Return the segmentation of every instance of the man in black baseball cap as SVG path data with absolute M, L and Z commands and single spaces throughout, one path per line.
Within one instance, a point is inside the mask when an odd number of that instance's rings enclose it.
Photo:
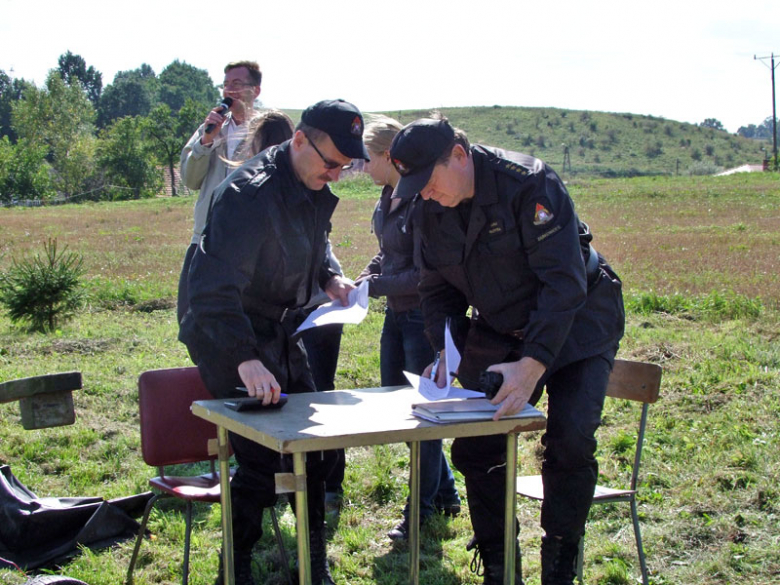
M 422 191 L 430 179 L 436 165 L 445 153 L 450 153 L 455 142 L 455 129 L 445 120 L 434 118 L 424 118 L 411 123 L 404 127 L 395 137 L 392 143 L 390 151 L 391 160 L 401 176 L 396 192 L 396 196 L 407 199 Z
M 364 127 L 363 117 L 360 111 L 352 104 L 341 99 L 334 100 L 323 100 L 309 107 L 303 112 L 298 130 L 304 125 L 308 127 L 317 129 L 328 135 L 338 150 L 344 155 L 353 159 L 360 159 L 369 160 L 369 156 L 362 139 Z
M 446 323 L 462 355 L 457 375 L 465 387 L 477 388 L 480 371 L 500 372 L 504 380 L 492 403 L 499 406 L 494 419 L 516 414 L 528 403 L 534 404 L 545 390 L 548 396 L 543 468 L 544 501 L 542 507 L 541 585 L 573 585 L 579 547 L 598 475 L 595 432 L 599 425 L 608 379 L 625 323 L 620 279 L 590 244 L 593 238 L 587 225 L 580 221 L 562 180 L 547 164 L 531 156 L 482 145 L 470 145 L 466 135 L 440 116 L 413 122 L 397 133 L 389 154 L 401 177 L 396 189 L 401 198 L 420 195 L 413 222 L 420 277 L 418 288 L 426 332 L 435 351 L 443 351 Z M 504 435 L 454 439 L 451 449 L 452 463 L 464 476 L 475 537 L 470 545 L 482 558 L 485 585 L 505 583 L 504 537 L 506 521 L 504 507 L 507 471 Z M 423 377 L 433 376 L 440 388 L 446 384 L 444 360 L 437 360 L 423 371 Z M 515 583 L 521 583 L 519 546 L 515 555 Z
M 215 190 L 213 207 L 188 272 L 189 307 L 182 320 L 179 339 L 186 344 L 208 391 L 216 398 L 240 397 L 235 387 L 246 387 L 248 395 L 268 404 L 279 402 L 280 393 L 314 392 L 315 386 L 302 344 L 294 332 L 307 313 L 305 308 L 318 288 L 346 306 L 352 285 L 329 262 L 328 229 L 338 200 L 328 187 L 355 158 L 369 159 L 362 142 L 363 118 L 356 106 L 342 100 L 328 100 L 307 108 L 291 140 L 268 148 L 231 173 Z M 236 585 L 256 585 L 251 570 L 252 549 L 262 534 L 263 510 L 276 502 L 274 474 L 288 467 L 276 452 L 233 434 L 229 437 L 239 465 L 231 483 Z M 326 451 L 307 457 L 308 516 L 310 529 L 311 581 L 314 585 L 333 585 L 325 548 L 324 481 L 335 461 L 335 453 Z M 306 562 L 299 565 L 301 582 L 305 581 Z

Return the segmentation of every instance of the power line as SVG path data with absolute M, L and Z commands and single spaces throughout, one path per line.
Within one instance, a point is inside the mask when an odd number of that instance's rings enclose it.
M 774 53 L 771 53 L 770 56 L 758 57 L 754 54 L 754 60 L 763 61 L 770 59 L 771 63 L 771 66 L 764 63 L 766 65 L 770 68 L 771 72 L 772 87 L 773 135 L 773 137 L 774 170 L 778 172 L 778 160 L 777 137 L 777 122 L 776 111 L 775 88 L 775 68 L 778 66 L 775 64 Z

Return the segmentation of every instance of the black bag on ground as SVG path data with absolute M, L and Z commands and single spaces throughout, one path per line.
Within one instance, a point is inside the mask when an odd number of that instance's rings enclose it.
M 6 464 L 0 468 L 0 558 L 13 562 L 24 570 L 28 570 L 60 563 L 75 555 L 80 545 L 93 549 L 103 548 L 136 537 L 140 525 L 130 516 L 143 508 L 151 493 L 109 501 L 99 497 L 39 498 L 18 480 Z

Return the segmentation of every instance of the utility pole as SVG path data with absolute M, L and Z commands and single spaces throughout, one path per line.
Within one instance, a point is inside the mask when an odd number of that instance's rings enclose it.
M 776 111 L 775 88 L 775 69 L 776 67 L 773 53 L 768 57 L 758 57 L 754 54 L 754 60 L 765 61 L 769 58 L 771 63 L 770 69 L 771 71 L 772 89 L 773 135 L 774 170 L 778 172 L 778 161 L 777 138 L 777 122 Z

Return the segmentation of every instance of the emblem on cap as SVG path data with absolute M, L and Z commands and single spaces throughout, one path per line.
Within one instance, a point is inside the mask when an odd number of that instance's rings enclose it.
M 393 164 L 401 176 L 406 176 L 412 170 L 401 161 L 397 159 L 392 159 Z
M 357 115 L 352 122 L 351 133 L 355 136 L 362 136 L 363 130 L 363 126 L 361 118 Z
M 553 219 L 554 215 L 540 203 L 536 204 L 534 219 L 533 224 L 536 226 L 544 225 Z

